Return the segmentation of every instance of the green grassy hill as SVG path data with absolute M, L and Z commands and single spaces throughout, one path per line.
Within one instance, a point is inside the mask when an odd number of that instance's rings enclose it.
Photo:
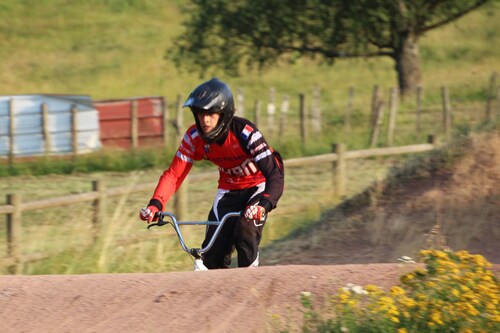
M 388 58 L 361 60 L 338 60 L 332 67 L 310 59 L 301 59 L 295 65 L 279 64 L 264 72 L 244 72 L 241 77 L 230 77 L 216 70 L 202 78 L 196 73 L 180 72 L 165 56 L 168 48 L 172 46 L 172 38 L 182 33 L 182 22 L 185 14 L 181 8 L 188 0 L 85 0 L 70 2 L 61 0 L 28 1 L 6 0 L 0 4 L 0 64 L 1 82 L 0 95 L 45 93 L 90 95 L 94 100 L 140 96 L 165 96 L 172 112 L 178 95 L 185 96 L 203 80 L 214 74 L 229 82 L 233 89 L 244 88 L 246 116 L 253 120 L 251 113 L 257 99 L 261 99 L 264 111 L 270 86 L 276 88 L 276 103 L 278 108 L 285 94 L 290 96 L 290 113 L 295 119 L 289 123 L 286 132 L 279 137 L 267 136 L 285 158 L 303 155 L 330 152 L 330 144 L 344 142 L 351 149 L 365 149 L 369 142 L 368 116 L 373 86 L 380 85 L 383 99 L 387 102 L 390 88 L 397 84 L 393 61 Z M 462 114 L 454 114 L 456 132 L 468 132 L 471 128 L 471 121 L 476 124 L 482 119 L 490 77 L 493 71 L 500 72 L 500 46 L 500 4 L 494 2 L 445 27 L 431 32 L 421 39 L 420 48 L 424 93 L 424 107 L 433 111 L 426 116 L 420 135 L 415 134 L 415 104 L 413 99 L 407 99 L 400 106 L 394 145 L 404 145 L 425 141 L 426 134 L 441 134 L 441 85 L 449 88 L 452 108 L 462 107 Z M 51 165 L 52 161 L 29 167 L 16 164 L 16 170 L 7 170 L 0 165 L 0 175 L 87 172 L 109 170 L 121 171 L 158 166 L 164 167 L 163 159 L 159 162 L 148 153 L 127 159 L 110 157 L 104 152 L 105 158 L 85 157 L 78 159 L 78 165 Z M 315 137 L 305 148 L 298 145 L 298 93 L 305 93 L 308 107 L 314 85 L 321 87 L 321 106 L 324 127 L 321 137 Z M 346 131 L 343 124 L 350 86 L 355 88 L 351 131 Z M 380 145 L 384 146 L 386 128 L 382 130 Z M 192 121 L 191 117 L 184 117 L 186 123 Z M 267 128 L 259 126 L 267 135 Z M 111 163 L 95 163 L 107 160 Z
M 161 95 L 173 102 L 178 94 L 185 95 L 203 79 L 196 74 L 180 73 L 164 56 L 173 36 L 182 32 L 182 13 L 179 6 L 186 1 L 134 0 L 87 0 L 75 1 L 51 0 L 37 1 L 5 0 L 0 3 L 0 70 L 2 74 L 0 94 L 49 93 L 87 94 L 97 99 Z M 475 102 L 480 108 L 478 113 L 483 113 L 485 94 L 491 72 L 500 70 L 500 14 L 500 5 L 494 4 L 443 28 L 430 33 L 421 40 L 422 71 L 426 98 L 438 103 L 441 85 L 449 86 L 453 104 Z M 355 87 L 358 113 L 368 113 L 372 86 L 378 83 L 385 91 L 396 84 L 396 76 L 390 59 L 340 60 L 330 67 L 305 59 L 292 66 L 281 64 L 263 73 L 246 73 L 240 78 L 230 77 L 218 72 L 211 73 L 225 79 L 234 87 L 244 87 L 247 106 L 251 110 L 255 98 L 265 98 L 270 86 L 276 87 L 278 102 L 283 94 L 310 93 L 316 83 L 322 88 L 322 109 L 324 113 L 340 115 L 345 107 L 349 86 Z M 94 249 L 95 253 L 85 256 L 91 263 L 82 262 L 84 267 L 56 258 L 41 269 L 28 272 L 49 272 L 52 264 L 57 272 L 74 273 L 97 267 L 97 271 L 127 271 L 164 269 L 155 262 L 163 262 L 180 252 L 175 238 L 170 243 L 154 242 L 149 244 L 112 248 L 108 240 L 130 234 L 131 230 L 145 232 L 144 227 L 137 225 L 137 208 L 147 202 L 150 192 L 141 197 L 121 198 L 112 212 L 102 246 Z M 78 187 L 68 191 L 77 193 L 89 190 L 91 176 L 78 173 L 88 170 L 84 163 L 96 163 L 103 160 L 103 165 L 126 165 L 100 155 L 77 160 L 77 166 L 68 168 L 73 178 L 51 177 L 6 177 L 0 187 L 5 195 L 15 188 L 26 192 L 25 198 L 61 196 L 58 191 L 67 190 L 65 180 Z M 288 172 L 289 183 L 282 207 L 295 207 L 298 201 L 313 207 L 299 216 L 283 217 L 293 228 L 307 220 L 318 220 L 321 209 L 331 205 L 330 184 L 323 181 L 320 187 L 314 186 L 310 171 L 304 169 L 303 174 Z M 38 212 L 32 216 L 35 222 L 42 214 L 51 221 L 41 230 L 38 224 L 31 224 L 24 238 L 33 241 L 25 247 L 39 251 L 56 247 L 59 243 L 46 241 L 44 235 L 73 234 L 59 226 L 59 221 L 74 221 L 78 215 L 78 223 L 65 223 L 79 235 L 91 225 L 87 206 L 82 204 L 62 215 L 60 210 Z M 156 153 L 154 158 L 146 156 L 143 160 L 132 155 L 128 161 L 136 160 L 138 170 L 129 175 L 105 173 L 98 176 L 112 183 L 148 181 L 157 181 L 159 170 L 144 170 L 152 166 L 152 159 L 158 160 L 154 166 L 164 168 L 168 160 Z M 324 142 L 328 150 L 331 142 L 347 142 L 351 149 L 366 148 L 367 139 L 359 133 L 343 134 L 340 117 L 329 117 L 329 135 L 315 140 Z M 352 195 L 370 183 L 375 173 L 382 174 L 383 162 L 371 160 L 349 166 L 350 171 L 359 170 L 352 178 L 357 183 Z M 286 232 L 269 228 L 267 242 L 282 238 Z M 285 158 L 299 155 L 277 146 Z M 410 132 L 415 128 L 409 119 L 407 127 L 399 131 Z M 131 253 L 137 259 L 129 264 L 125 258 Z M 301 199 L 304 189 L 309 190 L 308 201 Z M 188 267 L 185 262 L 169 262 L 178 267 Z M 437 118 L 428 120 L 436 123 L 440 122 L 440 114 L 436 112 Z M 396 145 L 416 142 L 407 138 Z M 200 209 L 203 217 L 209 203 Z M 36 163 L 41 170 L 47 161 Z M 354 119 L 364 124 L 367 117 Z M 74 209 L 83 209 L 77 216 Z M 356 138 L 359 142 L 355 147 L 352 143 Z M 72 242 L 61 237 L 61 242 Z M 2 175 L 11 175 L 7 169 Z M 82 237 L 75 241 L 87 241 Z
M 28 1 L 6 0 L 0 4 L 0 71 L 2 75 L 0 94 L 51 93 L 87 94 L 96 99 L 160 95 L 174 99 L 177 94 L 185 95 L 202 79 L 195 73 L 179 73 L 172 63 L 164 59 L 165 52 L 171 44 L 172 37 L 182 32 L 181 22 L 184 16 L 179 6 L 188 1 L 176 0 L 165 1 L 157 0 L 86 0 L 70 2 L 63 0 Z M 500 44 L 500 6 L 493 4 L 477 11 L 441 29 L 431 32 L 421 40 L 423 84 L 429 93 L 442 85 L 447 85 L 457 90 L 486 85 L 491 71 L 500 69 L 500 49 L 494 46 Z M 378 84 L 384 87 L 395 86 L 396 80 L 392 60 L 380 58 L 367 60 L 340 60 L 332 67 L 320 65 L 311 60 L 302 60 L 294 65 L 281 64 L 263 73 L 245 73 L 239 78 L 229 77 L 218 71 L 211 73 L 227 80 L 234 86 L 244 87 L 248 102 L 266 93 L 269 86 L 275 86 L 277 91 L 292 94 L 310 90 L 314 84 L 319 84 L 327 96 L 326 103 L 335 104 L 347 98 L 347 90 L 350 85 L 356 87 L 359 96 L 369 96 L 372 86 Z

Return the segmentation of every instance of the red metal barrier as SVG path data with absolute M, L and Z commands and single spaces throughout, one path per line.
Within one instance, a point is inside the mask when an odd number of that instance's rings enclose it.
M 124 148 L 128 149 L 132 147 L 132 117 L 134 107 L 136 108 L 137 122 L 137 134 L 138 146 L 141 147 L 164 143 L 163 130 L 164 126 L 163 122 L 165 109 L 164 97 L 139 97 L 137 98 L 118 99 L 108 100 L 94 101 L 94 106 L 99 111 L 100 134 L 101 142 L 103 146 L 110 146 Z

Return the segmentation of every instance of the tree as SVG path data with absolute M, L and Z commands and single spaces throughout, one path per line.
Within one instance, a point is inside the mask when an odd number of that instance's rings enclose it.
M 414 90 L 421 81 L 418 39 L 430 31 L 453 21 L 492 0 L 286 0 L 192 0 L 187 9 L 189 18 L 184 22 L 185 32 L 174 40 L 174 48 L 168 54 L 178 65 L 186 65 L 204 72 L 213 66 L 220 68 L 233 75 L 238 75 L 242 63 L 250 67 L 256 65 L 261 68 L 282 60 L 292 61 L 302 56 L 319 57 L 332 65 L 335 59 L 340 58 L 388 56 L 394 60 L 400 91 L 403 95 Z

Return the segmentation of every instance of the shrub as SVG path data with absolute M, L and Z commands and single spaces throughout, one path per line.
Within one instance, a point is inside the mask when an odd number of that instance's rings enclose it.
M 305 309 L 303 332 L 396 332 L 400 333 L 423 332 L 500 332 L 500 305 L 499 284 L 496 278 L 489 269 L 491 265 L 480 255 L 472 255 L 465 251 L 456 252 L 431 250 L 421 251 L 421 257 L 426 266 L 426 270 L 419 270 L 403 275 L 399 286 L 394 286 L 387 292 L 376 286 L 370 285 L 364 287 L 352 285 L 342 288 L 331 300 L 332 310 L 330 319 L 322 319 L 314 309 L 309 294 L 302 294 L 302 304 Z

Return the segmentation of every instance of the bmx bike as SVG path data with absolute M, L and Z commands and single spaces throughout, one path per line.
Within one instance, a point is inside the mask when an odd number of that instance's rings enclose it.
M 157 221 L 148 225 L 148 229 L 155 226 L 163 226 L 170 223 L 173 227 L 177 235 L 182 248 L 186 252 L 191 256 L 194 262 L 194 271 L 203 271 L 208 270 L 202 260 L 202 254 L 208 251 L 212 247 L 222 228 L 229 218 L 234 217 L 241 216 L 241 212 L 231 212 L 224 215 L 220 221 L 179 221 L 172 212 L 158 212 L 156 215 Z M 216 229 L 211 238 L 206 246 L 201 248 L 189 247 L 186 244 L 180 228 L 181 225 L 201 225 L 208 226 L 213 225 L 217 226 Z

